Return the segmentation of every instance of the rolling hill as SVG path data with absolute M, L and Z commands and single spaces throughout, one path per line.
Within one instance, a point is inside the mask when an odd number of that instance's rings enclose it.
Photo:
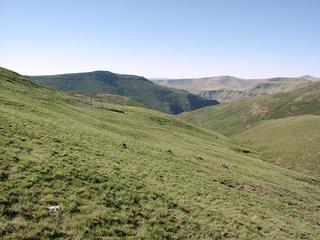
M 320 168 L 320 164 L 318 156 L 319 147 L 318 137 L 320 134 L 320 129 L 318 124 L 320 112 L 320 82 L 316 82 L 309 86 L 285 93 L 281 93 L 269 96 L 245 99 L 233 102 L 221 104 L 216 107 L 209 107 L 183 115 L 184 118 L 196 124 L 229 136 L 233 136 L 239 143 L 244 143 L 248 144 L 271 155 L 276 162 L 282 162 L 294 166 L 303 166 L 308 169 L 314 171 L 319 172 Z M 306 153 L 305 149 L 314 148 L 313 154 Z M 307 143 L 308 147 L 304 148 Z
M 183 89 L 192 93 L 211 99 L 216 99 L 221 102 L 236 100 L 247 97 L 251 97 L 269 95 L 281 92 L 286 92 L 309 85 L 316 81 L 320 80 L 311 76 L 306 75 L 298 78 L 280 78 L 258 79 L 242 79 L 230 76 L 225 76 L 190 79 L 176 79 L 172 80 L 168 79 L 162 80 L 155 80 L 154 82 L 161 85 L 178 89 Z
M 53 87 L 59 90 L 73 92 L 90 95 L 95 94 L 113 94 L 128 97 L 137 102 L 141 103 L 146 107 L 168 113 L 177 114 L 186 111 L 191 111 L 206 106 L 218 104 L 217 100 L 209 100 L 200 96 L 191 94 L 185 91 L 172 89 L 155 84 L 144 78 L 139 76 L 118 74 L 106 71 L 97 71 L 93 72 L 55 75 L 39 76 L 25 76 L 29 79 L 39 84 L 47 86 Z
M 261 160 L 258 155 L 236 145 L 223 136 L 187 123 L 174 116 L 139 107 L 110 103 L 107 97 L 99 101 L 80 96 L 72 96 L 40 86 L 11 71 L 0 69 L 0 179 L 1 183 L 0 234 L 2 239 L 196 239 L 315 239 L 320 235 L 319 225 L 320 183 L 319 178 L 283 168 Z M 61 207 L 55 212 L 47 211 L 50 206 Z

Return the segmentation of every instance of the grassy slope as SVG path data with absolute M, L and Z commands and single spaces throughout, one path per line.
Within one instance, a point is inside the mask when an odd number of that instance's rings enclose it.
M 132 98 L 133 100 L 141 103 L 146 107 L 168 113 L 172 113 L 175 114 L 196 109 L 202 107 L 217 104 L 217 101 L 213 100 L 209 100 L 199 96 L 191 94 L 185 91 L 173 89 L 157 85 L 142 77 L 131 75 L 124 75 L 103 71 L 98 71 L 94 72 L 57 75 L 41 76 L 29 76 L 29 78 L 37 83 L 53 87 L 60 90 L 80 92 L 85 94 L 104 93 L 115 94 Z
M 253 147 L 259 151 L 264 152 L 271 157 L 276 162 L 289 167 L 292 166 L 297 169 L 308 169 L 320 173 L 320 148 L 318 147 L 320 142 L 320 116 L 308 115 L 304 115 L 300 116 L 263 121 L 241 134 L 235 136 L 237 142 Z
M 192 122 L 227 135 L 231 135 L 243 132 L 254 124 L 262 120 L 275 119 L 292 116 L 308 114 L 320 115 L 320 81 L 309 86 L 286 93 L 281 93 L 270 96 L 252 98 L 239 101 L 221 104 L 216 106 L 208 107 L 191 112 L 183 114 L 184 117 Z
M 100 102 L 80 100 L 36 85 L 11 72 L 0 69 L 0 139 L 1 189 L 0 198 L 1 206 L 0 233 L 1 239 L 44 239 L 48 238 L 93 239 L 108 237 L 115 239 L 217 239 L 295 239 L 299 238 L 316 239 L 319 234 L 320 179 L 282 168 L 260 160 L 256 156 L 248 154 L 222 136 L 190 125 L 174 117 L 138 107 L 129 107 Z M 46 207 L 57 204 L 63 209 L 56 214 L 48 214 Z
M 229 136 L 233 136 L 240 135 L 236 139 L 242 143 L 244 142 L 261 150 L 266 150 L 267 153 L 272 155 L 276 162 L 290 163 L 293 166 L 305 166 L 306 169 L 318 171 L 319 167 L 312 168 L 318 165 L 318 154 L 305 154 L 305 150 L 304 146 L 308 143 L 308 147 L 314 149 L 318 149 L 318 143 L 317 138 L 309 138 L 307 134 L 312 132 L 319 137 L 320 131 L 319 125 L 315 123 L 309 126 L 309 117 L 295 119 L 286 117 L 309 115 L 309 114 L 320 115 L 320 81 L 310 86 L 292 91 L 292 92 L 278 94 L 270 96 L 247 99 L 236 102 L 221 104 L 215 107 L 208 107 L 189 113 L 183 115 L 184 118 L 199 125 Z M 290 144 L 294 141 L 296 141 L 295 148 Z M 276 119 L 287 118 L 287 120 L 276 121 Z M 281 141 L 277 138 L 280 137 L 280 133 L 287 134 L 281 136 Z M 270 120 L 270 122 L 260 123 L 264 120 Z M 281 132 L 278 128 L 279 124 L 282 127 Z M 280 143 L 284 146 L 279 146 L 274 143 Z M 288 121 L 286 125 L 281 123 Z M 319 121 L 316 117 L 314 121 Z M 301 136 L 296 133 L 301 133 Z
M 73 92 L 72 92 L 68 94 L 74 97 L 72 98 L 78 99 L 80 102 L 87 101 L 103 102 L 107 102 L 113 104 L 123 105 L 130 106 L 143 107 L 143 104 L 135 101 L 127 97 L 111 94 L 99 93 L 101 94 L 96 93 L 83 95 L 84 94 Z

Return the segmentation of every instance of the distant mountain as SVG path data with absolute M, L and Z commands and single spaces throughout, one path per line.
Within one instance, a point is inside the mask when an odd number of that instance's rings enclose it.
M 273 161 L 288 166 L 293 166 L 302 169 L 308 169 L 320 173 L 320 164 L 319 160 L 320 156 L 319 148 L 320 134 L 320 82 L 315 82 L 308 86 L 284 93 L 245 99 L 221 104 L 215 107 L 208 107 L 188 113 L 182 115 L 183 118 L 193 123 L 210 129 L 234 138 L 238 143 L 247 145 L 272 157 Z
M 320 81 L 320 78 L 317 78 L 309 75 L 305 75 L 300 77 L 308 80 L 309 80 L 313 82 Z
M 202 91 L 206 90 L 221 89 L 225 88 L 232 89 L 243 90 L 253 85 L 255 80 L 246 80 L 230 76 L 219 76 L 217 77 L 200 78 L 180 79 L 155 80 L 153 81 L 156 83 L 165 86 L 179 89 L 183 89 L 193 93 L 197 94 Z
M 37 76 L 25 76 L 36 83 L 56 88 L 60 90 L 71 92 L 76 92 L 89 95 L 96 94 L 114 94 L 128 97 L 137 102 L 141 103 L 146 107 L 168 113 L 177 114 L 186 111 L 191 111 L 206 106 L 218 104 L 217 100 L 210 100 L 200 96 L 192 94 L 182 90 L 173 89 L 155 84 L 143 77 L 132 75 L 128 75 L 118 74 L 107 71 L 94 71 L 96 72 L 77 73 L 57 75 Z
M 160 80 L 155 80 L 154 82 L 161 85 L 178 89 L 183 89 L 192 93 L 211 99 L 216 99 L 221 102 L 230 101 L 246 97 L 250 97 L 268 95 L 280 92 L 285 92 L 309 85 L 316 81 L 319 81 L 320 79 L 308 75 L 296 78 L 280 78 L 258 79 L 242 79 L 230 76 L 224 76 L 204 78 L 188 79 Z

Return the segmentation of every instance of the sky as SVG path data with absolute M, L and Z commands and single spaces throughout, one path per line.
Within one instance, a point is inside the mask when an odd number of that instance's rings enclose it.
M 8 68 L 22 74 L 35 75 L 106 70 L 119 73 L 140 75 L 150 78 L 185 78 L 230 75 L 245 78 L 257 78 L 281 76 L 286 77 L 300 76 L 309 74 L 320 78 L 320 0 L 44 0 L 0 0 L 0 66 Z

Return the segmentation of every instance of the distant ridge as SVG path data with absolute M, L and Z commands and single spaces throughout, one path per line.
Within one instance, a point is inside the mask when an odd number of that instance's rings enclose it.
M 172 89 L 167 87 L 158 85 L 141 76 L 118 74 L 107 71 L 95 71 L 91 72 L 40 76 L 24 76 L 36 83 L 56 88 L 57 89 L 70 92 L 78 92 L 84 94 L 102 94 L 100 93 L 114 94 L 131 98 L 135 101 L 141 103 L 146 107 L 168 113 L 177 114 L 186 111 L 191 111 L 203 107 L 218 104 L 218 101 L 210 99 L 210 100 L 200 96 L 189 93 L 183 90 Z
M 200 78 L 161 80 L 154 80 L 154 82 L 160 85 L 185 90 L 191 93 L 200 95 L 209 99 L 216 99 L 221 102 L 230 101 L 246 97 L 250 97 L 268 95 L 276 93 L 289 91 L 306 86 L 320 80 L 320 78 L 316 78 L 309 75 L 295 78 L 280 77 L 263 79 L 243 79 L 231 76 L 221 76 Z

